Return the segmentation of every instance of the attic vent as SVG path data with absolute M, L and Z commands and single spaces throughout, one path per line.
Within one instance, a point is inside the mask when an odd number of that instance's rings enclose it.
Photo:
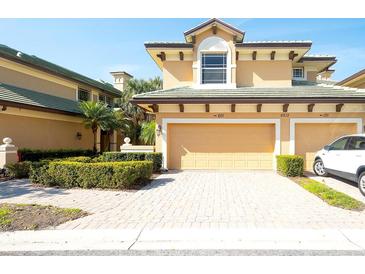
M 17 57 L 22 57 L 23 53 L 21 52 L 17 52 Z

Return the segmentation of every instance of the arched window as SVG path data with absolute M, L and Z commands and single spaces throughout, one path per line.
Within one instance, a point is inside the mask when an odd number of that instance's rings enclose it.
M 197 54 L 197 76 L 198 86 L 203 87 L 224 87 L 231 84 L 231 49 L 226 41 L 219 37 L 213 36 L 215 37 L 209 37 L 202 41 L 199 46 Z

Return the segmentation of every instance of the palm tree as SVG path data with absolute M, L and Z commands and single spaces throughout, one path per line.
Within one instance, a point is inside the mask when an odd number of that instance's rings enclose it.
M 156 123 L 155 121 L 151 121 L 149 122 L 143 122 L 141 126 L 141 133 L 139 137 L 139 138 L 144 144 L 149 145 L 154 145 L 155 141 L 155 137 Z
M 83 122 L 86 128 L 91 128 L 94 138 L 93 150 L 95 154 L 97 151 L 96 147 L 97 137 L 97 133 L 98 127 L 105 131 L 110 127 L 111 120 L 113 119 L 113 110 L 103 103 L 90 101 L 82 101 L 79 106 L 83 114 Z
M 129 80 L 120 100 L 119 105 L 124 114 L 122 120 L 122 129 L 125 135 L 131 138 L 132 144 L 138 144 L 140 140 L 141 126 L 144 121 L 152 121 L 153 117 L 140 108 L 136 106 L 131 104 L 129 101 L 134 95 L 155 90 L 162 89 L 162 81 L 160 77 L 156 77 L 148 80 L 138 79 L 133 79 Z

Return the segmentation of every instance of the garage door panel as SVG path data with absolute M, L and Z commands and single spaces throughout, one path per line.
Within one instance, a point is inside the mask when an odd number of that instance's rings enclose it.
M 168 126 L 168 168 L 173 169 L 272 169 L 273 163 L 273 156 L 275 137 L 275 128 L 273 124 L 230 124 L 226 125 L 216 124 L 173 124 Z
M 314 159 L 316 152 L 323 148 L 326 145 L 332 142 L 336 139 L 344 135 L 351 134 L 355 134 L 357 131 L 357 125 L 354 123 L 307 123 L 303 124 L 296 124 L 295 129 L 295 153 L 304 157 L 305 161 L 305 169 L 311 171 Z

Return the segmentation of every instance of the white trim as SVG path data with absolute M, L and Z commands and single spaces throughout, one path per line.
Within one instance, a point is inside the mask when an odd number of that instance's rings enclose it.
M 168 131 L 167 130 L 168 124 L 186 124 L 184 123 L 193 124 L 252 124 L 275 124 L 275 146 L 273 156 L 274 158 L 273 163 L 273 169 L 277 168 L 276 167 L 276 155 L 280 155 L 281 146 L 280 145 L 280 119 L 227 119 L 205 118 L 162 118 L 162 144 L 163 164 L 163 168 L 167 168 L 167 135 Z
M 361 118 L 294 118 L 290 119 L 290 139 L 289 154 L 295 154 L 295 125 L 298 123 L 356 123 L 357 125 L 357 133 L 362 133 L 362 131 L 363 123 Z M 309 137 L 314 139 L 314 136 Z

